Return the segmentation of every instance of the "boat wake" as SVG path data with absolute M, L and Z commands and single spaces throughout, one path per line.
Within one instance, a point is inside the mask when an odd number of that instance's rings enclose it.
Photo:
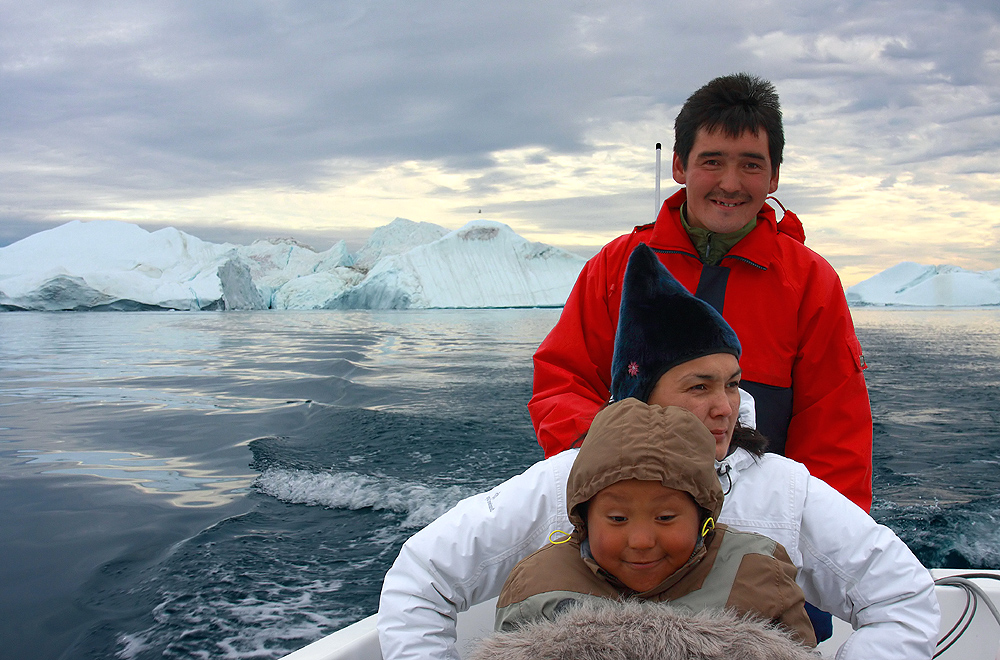
M 1000 496 L 994 495 L 963 502 L 903 506 L 877 499 L 872 512 L 876 520 L 894 530 L 925 566 L 955 569 L 1000 569 Z
M 406 518 L 401 523 L 402 527 L 421 528 L 440 516 L 462 499 L 476 493 L 471 489 L 457 486 L 433 487 L 389 477 L 376 477 L 348 471 L 317 472 L 299 469 L 270 468 L 262 472 L 253 485 L 256 490 L 286 503 L 341 509 L 356 510 L 368 508 L 406 514 Z

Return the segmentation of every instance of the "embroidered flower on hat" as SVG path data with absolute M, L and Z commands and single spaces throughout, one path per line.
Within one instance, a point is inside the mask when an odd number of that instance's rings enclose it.
M 634 361 L 628 365 L 628 372 L 630 376 L 634 377 L 638 376 L 639 370 L 639 365 Z

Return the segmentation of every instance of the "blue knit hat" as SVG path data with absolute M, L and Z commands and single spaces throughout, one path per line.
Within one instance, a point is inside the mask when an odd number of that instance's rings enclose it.
M 709 304 L 691 295 L 660 262 L 648 245 L 640 243 L 630 255 L 624 277 L 619 318 L 612 362 L 611 401 L 619 401 L 631 397 L 647 402 L 649 396 L 661 376 L 675 366 L 710 354 L 727 353 L 739 358 L 742 350 L 736 334 L 719 313 Z

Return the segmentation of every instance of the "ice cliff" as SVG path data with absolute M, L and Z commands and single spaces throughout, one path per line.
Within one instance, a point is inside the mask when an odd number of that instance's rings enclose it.
M 968 271 L 959 267 L 950 265 L 926 266 L 911 262 L 902 262 L 872 277 L 846 289 L 847 302 L 852 305 L 943 307 L 955 307 L 1000 305 L 1000 269 L 982 272 Z
M 418 246 L 433 242 L 447 234 L 447 230 L 433 223 L 421 222 L 414 222 L 407 219 L 397 217 L 390 224 L 375 229 L 367 242 L 356 255 L 354 267 L 367 273 L 381 258 L 404 253 Z
M 350 255 L 343 241 L 321 253 L 290 239 L 272 239 L 245 246 L 209 243 L 172 227 L 150 232 L 128 223 L 111 221 L 73 222 L 31 236 L 0 250 L 0 310 L 132 310 L 165 309 L 188 310 L 255 309 L 490 307 L 557 306 L 564 302 L 585 260 L 559 249 L 525 240 L 501 223 L 478 221 L 452 232 L 438 226 L 399 218 L 375 231 L 357 255 Z
M 438 239 L 398 254 L 381 257 L 359 285 L 345 292 L 328 307 L 382 309 L 559 306 L 564 303 L 584 262 L 582 258 L 551 246 L 530 242 L 513 232 L 507 225 L 479 220 Z

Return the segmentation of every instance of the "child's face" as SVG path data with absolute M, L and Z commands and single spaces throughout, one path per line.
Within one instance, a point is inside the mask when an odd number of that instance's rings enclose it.
M 700 517 L 698 507 L 688 493 L 662 486 L 659 482 L 632 479 L 616 483 L 598 492 L 590 501 L 587 512 L 587 535 L 593 557 L 600 566 L 636 592 L 643 592 L 657 586 L 687 562 L 694 550 L 699 534 Z

